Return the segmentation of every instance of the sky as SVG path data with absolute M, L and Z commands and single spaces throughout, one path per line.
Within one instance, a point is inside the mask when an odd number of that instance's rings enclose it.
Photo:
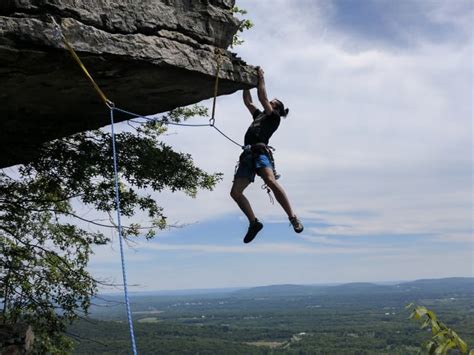
M 234 49 L 247 63 L 264 67 L 268 96 L 280 98 L 291 111 L 269 143 L 275 147 L 276 166 L 293 208 L 306 227 L 302 234 L 295 234 L 280 206 L 271 204 L 258 179 L 245 192 L 264 227 L 254 242 L 244 246 L 242 239 L 247 229 L 247 221 L 228 195 L 240 149 L 209 128 L 195 129 L 171 128 L 163 140 L 177 150 L 191 153 L 196 164 L 207 171 L 224 173 L 224 179 L 212 192 L 202 191 L 194 200 L 180 193 L 166 192 L 154 195 L 171 222 L 185 226 L 161 232 L 152 241 L 140 240 L 126 247 L 127 276 L 132 291 L 143 291 L 256 286 L 261 285 L 391 281 L 458 276 L 473 276 L 472 191 L 473 111 L 473 1 L 305 0 L 239 0 L 236 5 L 246 10 L 255 27 L 241 34 L 244 43 Z M 252 119 L 242 102 L 241 92 L 217 98 L 216 124 L 234 139 L 241 140 Z M 121 283 L 121 269 L 117 235 L 111 235 L 113 244 L 96 248 L 88 269 L 98 278 Z M 146 224 L 146 218 L 139 217 L 133 221 Z M 210 108 L 211 100 L 200 103 Z

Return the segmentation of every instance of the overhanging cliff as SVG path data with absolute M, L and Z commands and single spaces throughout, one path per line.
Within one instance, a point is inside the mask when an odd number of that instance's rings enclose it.
M 231 13 L 233 0 L 14 0 L 1 0 L 0 8 L 0 168 L 26 162 L 33 156 L 41 143 L 78 132 L 101 127 L 108 124 L 107 110 L 55 34 L 51 16 L 61 23 L 65 34 L 110 100 L 122 108 L 144 114 L 163 112 L 173 108 L 194 103 L 213 96 L 216 67 L 214 48 L 227 49 L 240 23 Z M 255 70 L 226 50 L 220 73 L 219 95 L 231 93 L 241 89 L 256 86 Z

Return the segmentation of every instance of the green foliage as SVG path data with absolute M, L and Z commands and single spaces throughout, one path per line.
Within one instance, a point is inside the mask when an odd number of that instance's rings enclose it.
M 172 110 L 165 114 L 162 118 L 174 122 L 179 122 L 183 120 L 187 120 L 190 118 L 198 116 L 199 117 L 205 117 L 209 116 L 208 109 L 207 107 L 202 106 L 195 104 L 195 105 L 184 107 L 180 107 Z
M 243 19 L 240 24 L 238 29 L 238 33 L 234 35 L 233 40 L 231 45 L 231 49 L 238 45 L 240 45 L 244 43 L 244 39 L 243 41 L 238 34 L 243 32 L 243 31 L 251 29 L 254 25 L 251 20 L 247 19 Z M 247 14 L 247 11 L 236 6 L 235 6 L 230 10 L 232 14 L 245 15 Z
M 71 341 L 63 334 L 70 322 L 87 314 L 91 301 L 91 296 L 97 292 L 98 285 L 106 283 L 91 276 L 86 269 L 93 246 L 106 244 L 109 240 L 103 231 L 117 229 L 114 224 L 84 218 L 75 210 L 79 207 L 86 207 L 110 217 L 115 209 L 110 133 L 99 130 L 78 134 L 45 144 L 34 160 L 9 174 L 4 170 L 0 172 L 0 295 L 0 301 L 3 305 L 2 320 L 9 323 L 26 322 L 34 327 L 37 353 L 62 354 L 71 349 Z M 159 192 L 163 190 L 182 191 L 193 198 L 199 189 L 212 189 L 220 178 L 221 174 L 209 174 L 194 165 L 190 155 L 176 152 L 158 139 L 166 130 L 165 126 L 151 122 L 137 128 L 131 132 L 121 132 L 116 135 L 118 155 L 122 215 L 131 218 L 139 211 L 147 213 L 151 226 L 132 224 L 124 227 L 124 237 L 145 235 L 149 238 L 154 237 L 157 230 L 169 227 L 163 210 L 151 195 L 150 191 Z M 197 115 L 206 116 L 207 110 L 198 106 L 170 111 L 166 116 L 176 122 Z
M 430 340 L 426 342 L 422 345 L 422 350 L 428 354 L 441 355 L 447 354 L 450 349 L 457 349 L 463 354 L 468 354 L 468 345 L 462 340 L 456 332 L 437 319 L 436 314 L 423 306 L 416 306 L 413 304 L 409 304 L 406 309 L 413 309 L 409 318 L 422 322 L 421 328 L 424 329 L 430 327 L 432 336 Z M 471 354 L 474 354 L 474 349 L 469 352 Z

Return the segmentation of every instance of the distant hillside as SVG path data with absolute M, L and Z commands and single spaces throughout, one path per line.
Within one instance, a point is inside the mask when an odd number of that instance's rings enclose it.
M 317 286 L 297 285 L 293 285 L 277 285 L 263 286 L 239 290 L 232 293 L 231 296 L 244 297 L 276 297 L 295 296 L 299 296 L 312 295 L 324 293 L 326 286 Z
M 381 285 L 370 283 L 349 283 L 347 284 L 333 286 L 301 285 L 272 285 L 239 290 L 231 294 L 232 296 L 243 297 L 276 297 L 299 296 L 333 295 L 364 294 L 382 293 L 393 292 L 393 286 Z
M 310 309 L 320 307 L 345 307 L 349 309 L 355 305 L 359 308 L 382 307 L 397 307 L 413 302 L 424 302 L 437 299 L 470 300 L 474 299 L 474 278 L 448 278 L 444 279 L 420 280 L 392 285 L 372 283 L 351 283 L 339 285 L 274 285 L 235 290 L 230 289 L 212 290 L 187 290 L 185 294 L 179 294 L 184 291 L 168 291 L 164 293 L 152 293 L 143 295 L 131 294 L 132 307 L 133 311 L 137 316 L 149 313 L 155 318 L 158 311 L 173 312 L 194 312 L 198 314 L 210 311 L 238 311 L 244 308 L 248 311 L 264 311 L 269 312 L 293 309 Z M 89 309 L 94 318 L 109 320 L 114 319 L 121 319 L 124 315 L 122 306 L 123 300 L 123 295 L 102 295 L 93 300 L 95 304 Z
M 474 294 L 474 278 L 459 278 L 425 279 L 408 282 L 403 282 L 391 285 L 387 284 L 369 283 L 362 282 L 358 283 L 350 283 L 338 285 L 299 285 L 289 284 L 262 286 L 250 288 L 185 290 L 133 293 L 130 295 L 137 303 L 143 300 L 159 298 L 161 300 L 180 301 L 197 298 L 208 299 L 229 297 L 244 298 L 302 296 L 323 296 L 366 295 L 401 294 L 411 294 L 421 296 L 428 294 L 440 295 L 447 293 Z M 110 294 L 108 295 L 100 295 L 115 301 L 122 301 L 123 294 Z
M 310 296 L 323 295 L 327 296 L 336 295 L 389 294 L 403 294 L 407 292 L 420 295 L 425 294 L 437 294 L 452 293 L 469 294 L 474 293 L 474 278 L 445 278 L 441 279 L 437 279 L 419 280 L 392 285 L 382 285 L 374 283 L 351 283 L 334 286 L 284 285 L 274 285 L 257 287 L 239 290 L 229 294 L 235 297 L 248 297 L 252 298 L 257 297 L 275 297 L 298 296 Z
M 383 293 L 392 292 L 394 286 L 388 285 L 381 285 L 373 283 L 350 283 L 341 285 L 329 287 L 327 291 L 330 294 L 347 294 L 352 293 L 362 294 L 379 293 Z
M 454 278 L 430 279 L 423 279 L 410 282 L 406 282 L 397 285 L 394 287 L 402 291 L 420 291 L 438 293 L 448 292 L 470 293 L 474 293 L 474 278 L 452 277 Z

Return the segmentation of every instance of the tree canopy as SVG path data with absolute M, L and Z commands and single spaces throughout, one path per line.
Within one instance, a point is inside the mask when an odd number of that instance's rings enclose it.
M 64 333 L 68 324 L 72 321 L 87 314 L 93 296 L 103 281 L 95 279 L 86 269 L 94 246 L 107 244 L 110 240 L 104 229 L 116 229 L 114 223 L 105 223 L 87 219 L 79 215 L 76 209 L 77 202 L 101 213 L 110 214 L 115 210 L 111 139 L 110 134 L 102 129 L 78 134 L 44 144 L 35 159 L 10 173 L 7 168 L 0 172 L 0 286 L 0 299 L 3 304 L 2 320 L 6 323 L 26 322 L 34 327 L 36 342 L 36 351 L 40 353 L 63 353 L 70 349 L 72 342 Z M 165 211 L 150 194 L 165 190 L 182 191 L 191 197 L 195 196 L 199 189 L 212 189 L 222 176 L 218 173 L 207 173 L 195 165 L 190 154 L 180 153 L 160 140 L 160 136 L 166 132 L 166 126 L 156 122 L 147 122 L 128 131 L 122 131 L 116 135 L 120 182 L 121 207 L 122 215 L 131 218 L 139 212 L 148 214 L 150 224 L 146 226 L 131 224 L 123 228 L 125 237 L 139 236 L 154 237 L 157 231 L 168 227 Z M 175 109 L 165 116 L 174 121 L 184 120 L 194 116 L 207 116 L 207 109 L 199 106 Z

